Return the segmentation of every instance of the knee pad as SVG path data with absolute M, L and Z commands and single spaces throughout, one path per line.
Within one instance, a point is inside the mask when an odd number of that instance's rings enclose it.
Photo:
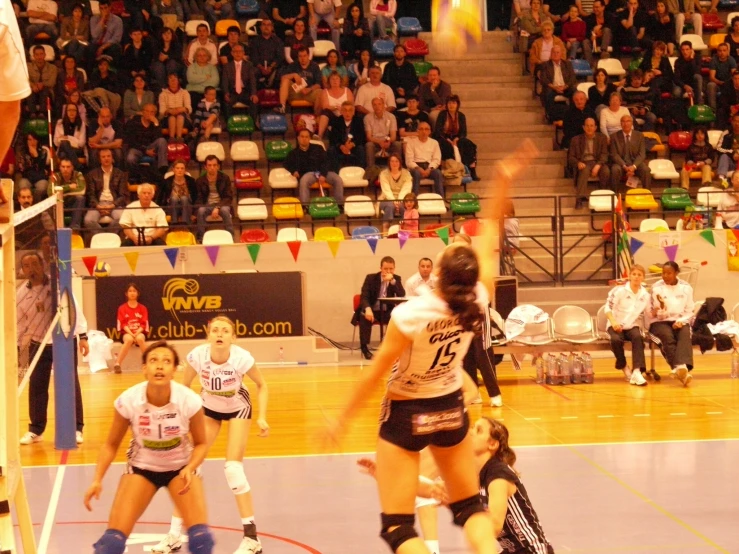
M 236 495 L 244 494 L 250 491 L 250 485 L 246 477 L 242 463 L 235 461 L 226 461 L 225 464 L 224 469 L 226 480 L 233 493 Z
M 476 513 L 486 511 L 481 499 L 479 495 L 477 494 L 468 498 L 449 504 L 449 507 L 453 515 L 453 523 L 458 526 L 463 527 L 469 518 Z
M 389 514 L 381 513 L 382 526 L 381 537 L 390 547 L 395 553 L 399 549 L 401 545 L 410 540 L 419 537 L 414 527 L 415 519 L 415 514 Z M 388 530 L 392 527 L 396 527 L 391 531 Z
M 208 526 L 204 524 L 199 524 L 193 526 L 188 529 L 188 537 L 189 549 L 192 554 L 212 554 L 214 545 L 215 544 L 211 533 Z
M 112 529 L 107 529 L 103 535 L 94 545 L 94 554 L 124 554 L 126 547 L 126 536 L 120 531 Z

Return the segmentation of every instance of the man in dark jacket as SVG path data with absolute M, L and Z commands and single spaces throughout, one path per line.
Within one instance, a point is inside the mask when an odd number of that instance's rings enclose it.
M 592 108 L 587 103 L 588 97 L 583 91 L 578 91 L 573 94 L 571 105 L 564 117 L 563 122 L 563 138 L 561 144 L 562 149 L 568 148 L 572 139 L 576 136 L 582 133 L 584 123 L 587 118 L 591 118 L 595 119 L 595 114 Z
M 354 104 L 350 101 L 344 101 L 341 107 L 341 115 L 331 118 L 328 137 L 330 159 L 334 160 L 334 167 L 342 168 L 349 166 L 365 167 L 364 130 L 363 117 L 356 114 Z
M 576 209 L 581 208 L 583 203 L 587 198 L 587 186 L 589 178 L 598 178 L 601 190 L 610 188 L 610 169 L 608 165 L 609 154 L 607 137 L 598 131 L 594 117 L 588 117 L 585 121 L 583 127 L 583 133 L 574 137 L 570 145 L 568 155 L 568 163 L 575 176 L 575 182 L 577 198 L 576 203 Z
M 395 96 L 396 104 L 404 104 L 408 95 L 415 93 L 419 86 L 419 82 L 414 67 L 410 62 L 406 61 L 406 50 L 402 44 L 397 44 L 394 49 L 394 60 L 388 63 L 385 67 L 381 81 L 391 87 Z
M 276 77 L 280 68 L 284 63 L 284 43 L 273 33 L 274 27 L 273 22 L 269 19 L 263 19 L 260 26 L 261 30 L 261 34 L 254 37 L 249 41 L 250 45 L 250 59 L 255 66 L 255 70 L 257 82 L 259 88 L 274 88 Z
M 103 225 L 107 225 L 108 231 L 117 232 L 119 227 L 118 223 L 125 207 L 129 202 L 128 181 L 126 173 L 113 166 L 113 155 L 111 149 L 103 148 L 98 151 L 100 166 L 87 173 L 86 178 L 87 185 L 86 189 L 88 209 L 84 216 L 84 224 L 85 228 L 91 229 L 93 234 L 100 231 Z
M 696 58 L 690 41 L 683 41 L 680 46 L 680 57 L 675 61 L 674 73 L 675 97 L 680 98 L 685 94 L 693 95 L 695 104 L 702 104 L 702 91 L 703 81 L 701 73 L 699 60 Z
M 560 46 L 554 45 L 551 50 L 550 59 L 543 64 L 540 74 L 540 78 L 543 88 L 544 102 L 548 120 L 553 121 L 560 119 L 555 109 L 555 99 L 558 95 L 570 99 L 576 90 L 577 84 L 577 80 L 571 64 L 566 60 L 562 59 L 563 53 Z
M 220 160 L 214 155 L 208 155 L 205 160 L 205 172 L 196 182 L 196 187 L 198 191 L 198 198 L 196 202 L 199 206 L 197 212 L 197 227 L 198 239 L 200 243 L 205 232 L 206 222 L 215 222 L 222 223 L 229 232 L 233 234 L 233 227 L 231 214 L 233 195 L 233 189 L 229 177 L 220 171 Z
M 299 182 L 299 197 L 302 204 L 308 206 L 310 199 L 310 188 L 317 183 L 321 189 L 330 187 L 333 192 L 325 195 L 334 197 L 339 205 L 343 204 L 343 181 L 335 172 L 330 169 L 329 161 L 323 146 L 311 143 L 311 131 L 302 128 L 297 137 L 298 147 L 290 152 L 285 161 L 284 166 Z

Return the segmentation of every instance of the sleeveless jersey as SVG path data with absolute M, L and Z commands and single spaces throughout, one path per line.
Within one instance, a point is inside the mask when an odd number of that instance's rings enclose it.
M 513 554 L 554 554 L 554 550 L 547 540 L 537 515 L 532 506 L 525 488 L 514 471 L 502 461 L 496 458 L 490 458 L 482 468 L 479 475 L 480 483 L 480 492 L 484 505 L 488 506 L 488 488 L 491 482 L 497 479 L 503 479 L 515 485 L 517 490 L 514 495 L 508 499 L 507 508 L 502 534 L 498 538 L 498 542 L 504 553 Z
M 129 464 L 140 469 L 161 472 L 179 470 L 189 462 L 192 449 L 192 445 L 188 435 L 190 419 L 202 408 L 202 401 L 194 391 L 176 382 L 171 382 L 170 402 L 166 406 L 156 407 L 148 403 L 146 396 L 147 382 L 142 382 L 123 392 L 116 400 L 114 405 L 119 414 L 130 422 L 132 436 L 127 456 Z
M 429 289 L 392 310 L 391 318 L 403 335 L 412 340 L 412 344 L 402 353 L 389 378 L 388 391 L 410 398 L 431 398 L 446 395 L 458 390 L 462 387 L 462 361 L 469 347 L 474 333 L 463 331 L 459 324 L 457 316 L 453 315 L 445 301 Z M 488 309 L 489 300 L 486 288 L 479 283 L 475 290 L 477 297 L 476 301 L 481 311 Z
M 243 376 L 255 365 L 255 360 L 247 350 L 235 345 L 230 346 L 230 355 L 228 361 L 220 366 L 211 361 L 211 347 L 208 343 L 194 348 L 187 356 L 187 360 L 190 365 L 198 374 L 202 388 L 201 395 L 204 407 L 216 412 L 227 414 L 241 411 L 251 406 L 248 390 L 242 385 Z

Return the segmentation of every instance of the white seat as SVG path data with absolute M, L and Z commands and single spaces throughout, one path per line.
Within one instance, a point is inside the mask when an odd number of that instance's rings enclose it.
M 626 73 L 626 71 L 618 58 L 609 58 L 607 59 L 601 59 L 598 61 L 597 68 L 603 68 L 609 76 L 620 77 L 624 76 Z
M 546 320 L 540 323 L 527 323 L 524 328 L 523 332 L 510 341 L 511 342 L 535 346 L 550 344 L 554 341 L 551 329 L 551 319 L 547 318 Z
M 353 195 L 346 198 L 344 206 L 345 214 L 348 218 L 355 217 L 375 217 L 375 207 L 369 196 L 363 195 Z
M 604 305 L 599 308 L 595 319 L 596 327 L 596 333 L 599 338 L 606 339 L 610 338 L 607 332 L 608 322 L 605 310 L 606 310 L 606 306 Z
M 202 240 L 202 245 L 215 245 L 234 244 L 233 235 L 228 231 L 221 229 L 212 229 L 214 230 L 209 230 L 204 233 Z
M 199 143 L 196 150 L 196 158 L 198 162 L 204 163 L 206 157 L 210 155 L 214 155 L 222 162 L 225 160 L 226 156 L 224 148 L 221 143 L 213 141 L 208 141 Z
M 354 166 L 340 168 L 339 175 L 343 182 L 344 188 L 363 188 L 368 186 L 368 180 L 364 179 L 365 170 L 363 168 Z
M 245 32 L 247 36 L 257 36 L 257 27 L 261 20 L 262 19 L 251 19 L 246 22 L 245 28 Z
M 233 161 L 238 162 L 258 162 L 260 157 L 257 144 L 252 141 L 245 141 L 237 141 L 232 143 L 230 151 L 230 156 Z
M 329 40 L 315 40 L 314 45 L 313 54 L 314 58 L 326 58 L 329 51 L 336 48 L 333 42 Z
M 589 207 L 591 211 L 598 212 L 610 212 L 615 209 L 617 202 L 616 196 L 614 192 L 609 190 L 596 190 L 591 193 L 589 199 Z
M 589 91 L 589 90 L 592 86 L 596 86 L 594 82 L 579 82 L 577 86 L 577 90 L 586 94 L 587 95 Z
M 710 186 L 699 187 L 696 197 L 696 203 L 701 206 L 718 207 L 722 195 L 725 191 L 721 188 Z
M 41 46 L 44 50 L 45 54 L 45 61 L 49 62 L 53 62 L 55 59 L 55 53 L 53 47 L 47 44 L 33 44 L 29 49 L 29 55 L 32 60 L 33 58 L 33 51 L 37 46 Z
M 677 62 L 677 57 L 675 56 L 671 57 L 668 57 L 668 59 L 671 65 L 671 67 L 673 70 L 674 71 L 676 60 Z
M 664 231 L 669 231 L 669 225 L 664 219 L 654 218 L 648 218 L 650 219 L 645 219 L 640 222 L 639 232 Z
M 388 61 L 384 61 L 379 63 L 379 66 L 383 73 L 384 75 L 384 70 L 386 66 L 388 63 Z
M 400 225 L 398 224 L 394 224 L 389 227 L 387 233 L 387 237 L 396 236 L 396 238 L 398 234 L 400 229 Z
M 197 36 L 197 27 L 202 24 L 205 24 L 208 28 L 209 36 L 210 34 L 210 26 L 207 21 L 203 20 L 190 20 L 186 22 L 185 29 L 186 35 L 189 37 L 193 37 Z
M 327 65 L 327 63 L 326 62 L 322 62 L 318 64 L 320 70 L 322 71 Z
M 732 307 L 731 317 L 733 320 L 739 322 L 739 303 L 735 304 L 733 308 Z
M 307 242 L 308 240 L 306 232 L 302 228 L 288 227 L 286 228 L 282 228 L 278 231 L 277 238 L 277 242 L 291 242 L 296 241 Z
M 104 232 L 102 233 L 98 233 L 92 236 L 90 247 L 91 249 L 114 248 L 119 248 L 121 245 L 121 238 L 117 233 Z
M 723 137 L 726 133 L 725 131 L 717 130 L 708 130 L 708 140 L 711 145 L 714 149 L 718 148 L 721 142 Z
M 312 139 L 309 144 L 313 144 L 319 146 L 325 151 L 326 151 L 326 147 L 324 142 L 322 140 Z
M 269 184 L 272 189 L 296 189 L 298 185 L 297 179 L 285 168 L 275 168 L 270 171 L 268 179 Z
M 264 200 L 257 198 L 243 198 L 238 201 L 237 214 L 240 221 L 265 221 L 268 217 L 268 212 Z
M 681 176 L 677 171 L 672 161 L 668 159 L 654 159 L 649 161 L 649 167 L 651 174 L 654 179 L 677 179 Z
M 703 300 L 697 300 L 694 302 L 693 315 L 697 315 L 705 301 Z
M 420 193 L 417 198 L 419 207 L 418 210 L 420 215 L 444 215 L 448 212 L 443 198 L 438 193 Z
M 85 69 L 77 67 L 79 68 L 77 68 L 83 75 L 83 81 L 86 85 L 88 79 L 87 78 L 87 73 Z
M 700 51 L 708 49 L 708 45 L 705 44 L 701 36 L 694 34 L 683 34 L 680 42 L 689 41 L 691 44 L 694 51 Z
M 730 12 L 727 16 L 726 21 L 729 32 L 731 31 L 731 23 L 733 18 L 735 17 L 739 17 L 739 12 Z
M 680 231 L 684 230 L 684 222 L 682 218 L 679 218 L 676 223 L 675 228 L 676 231 Z
M 555 339 L 573 343 L 587 343 L 597 340 L 592 316 L 582 307 L 571 305 L 566 305 L 558 308 L 552 315 L 552 327 Z

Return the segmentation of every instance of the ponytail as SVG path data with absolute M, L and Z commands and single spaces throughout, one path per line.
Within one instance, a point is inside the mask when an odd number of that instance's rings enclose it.
M 474 251 L 469 246 L 456 246 L 445 251 L 439 264 L 439 293 L 448 305 L 453 314 L 458 316 L 460 325 L 464 331 L 480 334 L 482 328 L 482 314 L 476 302 L 477 296 L 475 289 L 479 276 L 479 267 L 477 258 Z
M 513 469 L 516 463 L 517 457 L 514 451 L 509 444 L 509 432 L 505 425 L 489 417 L 483 417 L 490 425 L 491 430 L 490 435 L 491 440 L 495 440 L 498 442 L 499 446 L 494 456 Z

